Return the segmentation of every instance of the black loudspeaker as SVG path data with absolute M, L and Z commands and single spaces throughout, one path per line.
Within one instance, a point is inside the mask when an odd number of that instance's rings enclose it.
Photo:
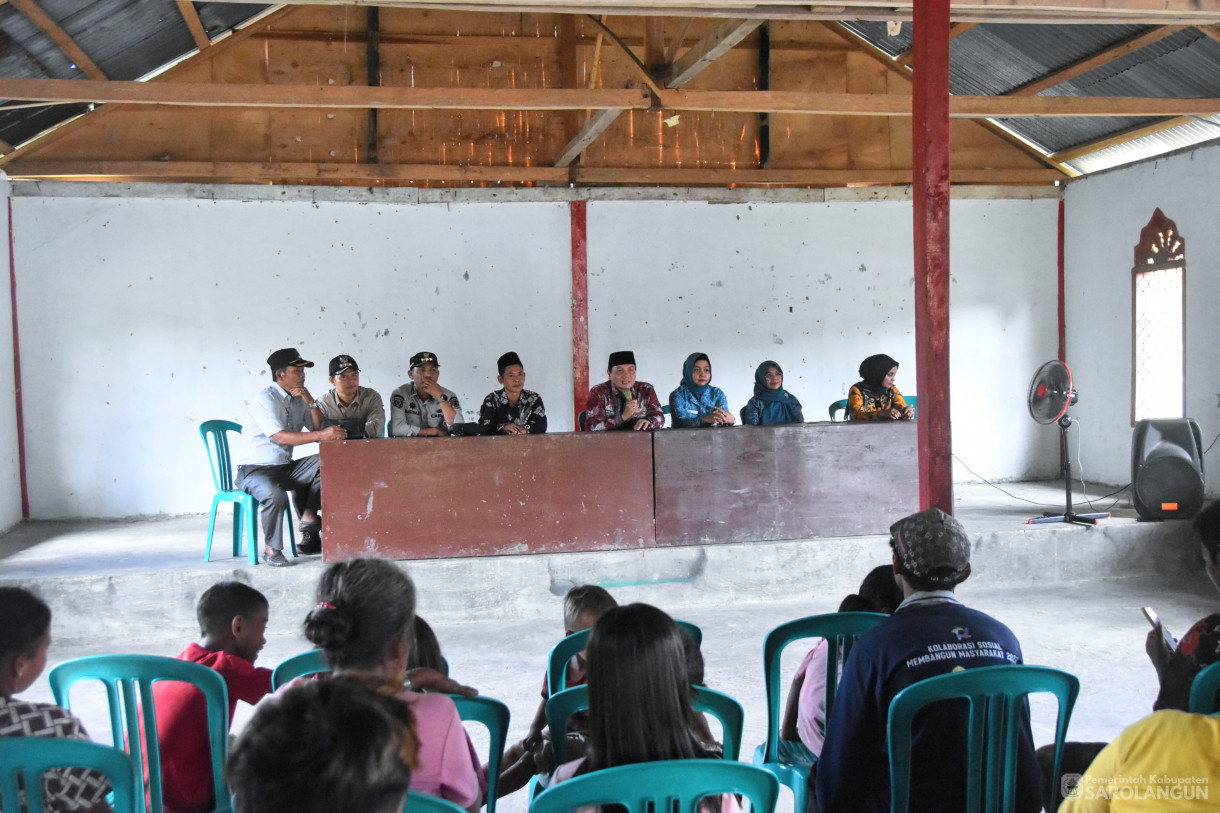
M 1204 498 L 1204 477 L 1200 428 L 1192 418 L 1176 419 L 1148 419 L 1138 422 L 1133 430 L 1131 470 L 1135 508 L 1141 519 L 1190 518 L 1201 509 Z

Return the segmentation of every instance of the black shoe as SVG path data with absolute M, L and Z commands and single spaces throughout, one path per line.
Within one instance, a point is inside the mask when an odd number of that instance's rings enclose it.
M 292 565 L 283 555 L 282 551 L 273 549 L 271 552 L 265 554 L 264 559 L 265 563 L 272 567 L 287 567 Z
M 297 552 L 302 555 L 316 555 L 320 554 L 322 549 L 320 528 L 320 524 L 315 523 L 300 526 L 301 534 L 301 539 L 296 548 Z

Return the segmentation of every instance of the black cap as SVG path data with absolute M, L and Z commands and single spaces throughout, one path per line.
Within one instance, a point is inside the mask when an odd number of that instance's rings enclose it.
M 274 352 L 268 357 L 267 362 L 273 372 L 277 370 L 291 366 L 294 367 L 314 367 L 314 362 L 303 360 L 300 356 L 296 348 L 284 348 Z
M 430 364 L 439 367 L 439 362 L 435 354 L 428 352 L 419 352 L 412 356 L 410 360 L 410 368 L 414 368 L 426 364 Z
M 329 376 L 332 377 L 348 369 L 352 369 L 359 373 L 360 369 L 356 361 L 349 355 L 338 355 L 330 360 L 329 365 Z
M 608 369 L 612 369 L 616 366 L 623 365 L 635 365 L 636 363 L 633 351 L 615 351 L 610 354 L 608 364 Z
M 511 351 L 502 355 L 497 362 L 498 374 L 503 375 L 504 371 L 510 366 L 515 365 L 524 367 L 517 353 Z

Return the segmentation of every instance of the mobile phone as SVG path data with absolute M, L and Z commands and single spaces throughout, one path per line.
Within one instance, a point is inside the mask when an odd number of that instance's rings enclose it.
M 1144 606 L 1142 611 L 1148 621 L 1154 628 L 1160 623 L 1164 643 L 1170 650 L 1176 650 L 1178 645 L 1175 639 L 1161 621 L 1155 611 L 1150 606 Z

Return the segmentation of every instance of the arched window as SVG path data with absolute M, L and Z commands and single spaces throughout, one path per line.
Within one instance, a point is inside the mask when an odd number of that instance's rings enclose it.
M 1134 251 L 1133 284 L 1133 388 L 1132 423 L 1147 418 L 1182 418 L 1184 410 L 1184 363 L 1185 243 L 1176 226 L 1158 208 L 1141 232 L 1140 240 Z

